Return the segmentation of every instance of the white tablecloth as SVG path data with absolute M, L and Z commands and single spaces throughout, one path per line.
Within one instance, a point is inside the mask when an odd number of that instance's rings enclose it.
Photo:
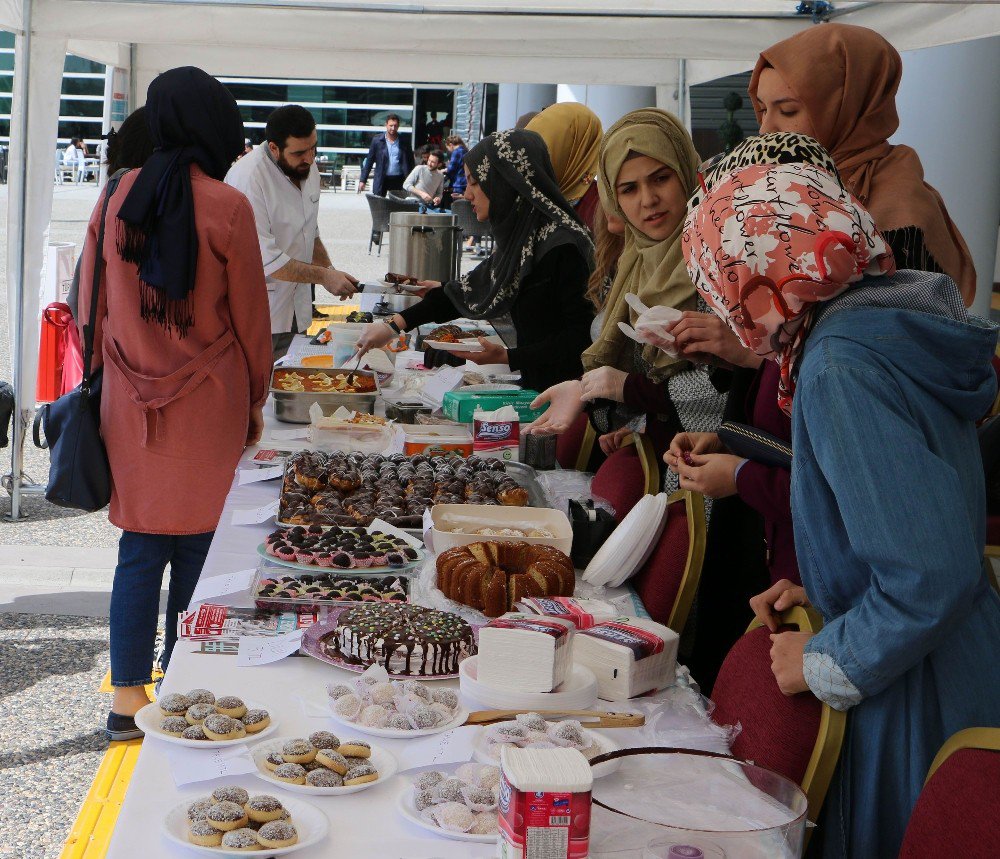
M 351 731 L 330 719 L 306 716 L 297 695 L 323 699 L 325 684 L 358 676 L 307 657 L 291 657 L 270 665 L 237 668 L 234 656 L 197 654 L 198 644 L 183 640 L 177 643 L 163 686 L 163 693 L 201 687 L 223 694 L 234 694 L 265 705 L 279 724 L 276 736 L 289 738 L 328 728 L 343 739 Z M 451 841 L 428 832 L 406 821 L 396 810 L 396 799 L 409 782 L 398 774 L 368 790 L 340 797 L 295 797 L 312 803 L 327 813 L 331 825 L 328 841 L 294 854 L 305 859 L 449 859 L 484 859 L 495 856 L 492 846 Z M 220 784 L 241 784 L 251 791 L 282 794 L 278 788 L 251 775 L 232 777 L 176 788 L 170 771 L 169 754 L 174 747 L 153 737 L 145 739 L 118 821 L 108 854 L 109 859 L 154 859 L 192 855 L 167 842 L 161 834 L 161 819 L 178 803 L 208 794 Z M 276 498 L 280 484 L 276 480 L 239 486 L 235 479 L 201 577 L 213 577 L 256 566 L 259 559 L 255 549 L 274 526 L 272 521 L 256 526 L 232 525 L 234 510 L 259 508 Z M 626 746 L 644 744 L 631 729 L 614 731 L 614 738 Z M 248 591 L 211 601 L 239 605 L 251 605 Z M 368 738 L 392 751 L 408 741 Z M 691 729 L 695 731 L 706 720 L 704 714 L 690 714 Z M 268 416 L 263 445 L 268 446 L 268 431 L 291 425 L 278 425 Z M 443 687 L 457 688 L 457 681 L 439 681 Z M 254 451 L 250 450 L 240 467 L 254 468 L 246 462 Z M 275 447 L 288 446 L 289 442 L 271 442 Z

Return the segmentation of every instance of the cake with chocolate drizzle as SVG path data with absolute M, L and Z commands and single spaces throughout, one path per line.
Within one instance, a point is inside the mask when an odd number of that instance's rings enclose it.
M 370 603 L 341 612 L 335 629 L 321 639 L 321 648 L 330 656 L 350 664 L 368 666 L 375 663 L 383 665 L 389 674 L 411 676 L 456 675 L 460 661 L 477 651 L 471 626 L 456 614 L 414 605 Z

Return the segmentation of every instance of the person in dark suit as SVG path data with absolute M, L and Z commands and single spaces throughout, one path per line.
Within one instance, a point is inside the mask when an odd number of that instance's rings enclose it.
M 359 194 L 365 191 L 369 175 L 374 168 L 373 191 L 376 195 L 385 197 L 389 190 L 401 190 L 405 179 L 414 168 L 414 156 L 411 146 L 399 136 L 400 118 L 391 112 L 386 119 L 385 132 L 376 136 L 372 142 L 363 167 L 358 187 Z

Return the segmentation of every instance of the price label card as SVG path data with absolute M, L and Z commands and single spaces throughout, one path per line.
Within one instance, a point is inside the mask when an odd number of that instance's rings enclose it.
M 442 404 L 445 393 L 452 390 L 460 385 L 465 372 L 464 368 L 447 366 L 439 369 L 437 373 L 425 383 L 422 392 L 424 397 L 438 406 Z
M 200 578 L 191 599 L 192 604 L 202 603 L 217 597 L 239 592 L 248 589 L 255 573 L 255 569 L 246 569 L 230 573 Z
M 275 500 L 263 506 L 256 508 L 234 510 L 232 514 L 232 524 L 237 525 L 250 525 L 261 524 L 274 516 L 278 510 L 278 501 Z
M 239 474 L 238 485 L 241 486 L 253 483 L 279 478 L 283 475 L 284 467 L 281 465 L 272 467 L 248 469 L 240 469 Z
M 422 521 L 422 530 L 425 544 L 429 551 L 434 551 L 432 535 L 433 527 L 433 520 L 430 507 L 424 509 Z
M 470 725 L 456 728 L 438 734 L 406 740 L 405 746 L 393 750 L 399 762 L 401 771 L 417 768 L 438 766 L 453 763 L 464 763 L 473 759 L 473 745 L 478 726 Z
M 300 428 L 283 430 L 271 430 L 267 437 L 280 440 L 291 440 L 304 439 L 308 438 L 308 427 L 304 426 Z
M 256 773 L 257 769 L 249 754 L 248 747 L 243 744 L 209 750 L 181 748 L 172 748 L 168 755 L 172 777 L 178 788 L 192 783 L 211 780 L 226 776 L 251 774 Z
M 380 531 L 386 534 L 405 540 L 408 545 L 416 549 L 421 549 L 422 545 L 421 541 L 407 532 L 376 517 L 368 527 L 373 531 Z
M 241 667 L 247 667 L 267 664 L 278 661 L 298 651 L 305 630 L 299 629 L 273 636 L 242 636 L 239 640 L 236 666 Z

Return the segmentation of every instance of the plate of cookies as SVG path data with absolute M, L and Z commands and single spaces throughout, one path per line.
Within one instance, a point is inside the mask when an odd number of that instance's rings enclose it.
M 399 795 L 397 806 L 402 816 L 414 824 L 448 839 L 491 844 L 496 841 L 498 829 L 497 820 L 500 774 L 499 767 L 477 763 L 467 763 L 417 773 Z
M 233 695 L 216 696 L 208 689 L 194 689 L 187 693 L 167 693 L 134 714 L 136 724 L 146 735 L 182 746 L 197 748 L 221 746 L 244 742 L 249 738 L 261 738 L 274 732 L 277 726 L 266 709 L 258 704 Z
M 239 786 L 222 786 L 208 795 L 179 804 L 168 813 L 163 824 L 165 838 L 176 844 L 202 855 L 229 855 L 235 852 L 266 851 L 266 856 L 282 856 L 313 845 L 325 838 L 328 830 L 327 816 L 317 808 L 301 800 L 280 800 L 271 795 L 255 794 Z
M 327 731 L 316 731 L 307 738 L 273 739 L 256 745 L 250 750 L 260 778 L 289 791 L 311 795 L 334 796 L 358 792 L 392 777 L 399 767 L 394 756 L 386 750 L 357 739 L 346 739 L 342 742 L 337 736 Z

